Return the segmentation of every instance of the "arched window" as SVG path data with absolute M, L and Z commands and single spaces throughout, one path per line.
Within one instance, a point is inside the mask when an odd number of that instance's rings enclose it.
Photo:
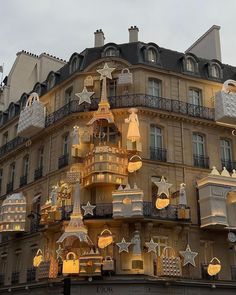
M 211 74 L 213 78 L 215 78 L 219 79 L 221 75 L 220 68 L 217 64 L 213 64 L 211 67 Z
M 166 149 L 163 148 L 163 132 L 162 128 L 159 127 L 154 125 L 151 125 L 150 128 L 150 158 L 151 160 L 166 161 Z
M 117 54 L 116 53 L 116 49 L 112 47 L 108 48 L 107 48 L 105 52 L 105 56 L 107 57 L 112 56 L 116 56 Z
M 47 88 L 49 89 L 53 88 L 55 84 L 55 79 L 56 81 L 55 76 L 55 74 L 53 73 L 51 73 L 48 78 L 47 83 Z
M 193 152 L 194 166 L 196 167 L 205 168 L 209 168 L 209 159 L 210 158 L 206 157 L 205 138 L 203 135 L 196 133 L 194 133 L 193 136 Z
M 76 56 L 72 59 L 71 64 L 71 73 L 75 72 L 78 68 L 79 62 L 79 60 L 77 56 Z
M 228 171 L 232 171 L 232 169 L 234 169 L 232 161 L 232 150 L 231 141 L 228 139 L 220 139 L 220 146 L 221 160 L 222 168 L 225 167 Z
M 147 52 L 147 57 L 148 61 L 153 63 L 157 63 L 157 53 L 155 49 L 153 48 L 149 48 Z
M 24 109 L 25 106 L 28 98 L 28 95 L 27 94 L 23 94 L 20 100 L 20 108 L 21 110 Z
M 15 115 L 15 107 L 13 103 L 12 103 L 9 108 L 8 117 L 8 119 L 10 119 L 14 117 Z
M 187 58 L 186 63 L 186 70 L 189 72 L 195 72 L 195 61 L 191 58 Z
M 34 87 L 34 92 L 36 92 L 40 97 L 41 93 L 41 86 L 42 85 L 38 84 Z

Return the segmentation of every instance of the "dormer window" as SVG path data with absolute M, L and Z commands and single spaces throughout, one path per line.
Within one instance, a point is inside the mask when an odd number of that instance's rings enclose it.
M 38 83 L 34 88 L 34 92 L 36 92 L 40 97 L 41 93 L 41 85 Z
M 47 81 L 47 85 L 48 89 L 50 89 L 54 87 L 55 83 L 55 74 L 53 73 L 52 72 L 49 76 Z
M 194 63 L 193 59 L 189 58 L 187 58 L 186 63 L 186 70 L 190 72 L 194 72 L 195 70 L 195 61 Z
M 155 49 L 154 48 L 150 48 L 149 50 L 148 48 L 147 57 L 148 61 L 153 63 L 157 63 L 157 53 Z
M 220 69 L 218 65 L 214 64 L 213 64 L 211 68 L 211 73 L 213 78 L 215 78 L 219 79 L 221 75 L 220 74 Z
M 78 69 L 79 61 L 77 57 L 74 57 L 71 63 L 71 72 L 74 72 Z
M 115 56 L 116 54 L 116 50 L 113 48 L 108 48 L 105 53 L 105 56 L 109 57 L 110 56 Z

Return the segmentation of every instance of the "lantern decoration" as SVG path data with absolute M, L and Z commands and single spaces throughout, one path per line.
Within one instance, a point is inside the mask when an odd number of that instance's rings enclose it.
M 84 209 L 84 214 L 83 215 L 85 216 L 89 214 L 93 216 L 93 210 L 97 207 L 92 205 L 91 205 L 89 201 L 88 201 L 86 205 L 82 206 L 83 211 Z
M 228 80 L 224 82 L 222 89 L 222 91 L 218 92 L 215 97 L 215 120 L 221 123 L 235 125 L 236 113 L 236 105 L 235 100 L 236 102 L 236 97 L 235 86 L 234 89 L 229 85 L 236 85 L 236 81 L 232 80 Z
M 26 200 L 22 193 L 16 193 L 11 195 L 6 197 L 6 198 L 2 203 L 0 213 L 0 232 L 20 232 L 25 231 L 26 206 Z
M 179 196 L 178 209 L 177 211 L 178 219 L 189 219 L 190 217 L 190 208 L 187 208 L 187 199 L 186 192 L 185 187 L 186 189 L 186 184 L 182 183 L 183 184 L 180 184 Z
M 113 237 L 112 232 L 108 229 L 104 229 L 100 234 L 98 238 L 98 247 L 101 249 L 103 249 L 107 247 L 113 243 Z
M 166 182 L 165 177 L 164 179 L 163 175 L 160 181 L 156 181 L 155 178 L 152 178 L 153 183 L 157 186 L 158 186 L 158 189 L 156 203 L 156 208 L 158 209 L 162 209 L 168 206 L 170 202 L 169 195 L 169 188 L 173 185 L 171 184 Z
M 174 249 L 171 247 L 165 247 L 160 257 L 158 257 L 158 261 L 157 270 L 158 276 L 162 276 L 181 277 L 182 275 L 182 271 L 180 257 L 176 256 Z
M 93 87 L 93 83 L 94 81 L 92 76 L 87 76 L 84 81 L 84 87 Z
M 88 102 L 86 103 L 91 104 L 91 97 L 94 93 L 95 92 L 91 92 L 87 91 L 87 90 L 86 86 L 84 86 L 83 91 L 79 93 L 74 94 L 78 97 L 79 97 L 79 105 L 85 102 Z
M 142 166 L 142 161 L 141 157 L 137 155 L 133 155 L 129 160 L 128 165 L 128 172 L 131 173 L 138 171 Z
M 102 262 L 103 258 L 99 253 L 97 249 L 95 253 L 92 248 L 90 252 L 91 253 L 85 254 L 79 257 L 79 263 L 80 267 L 79 274 L 81 276 L 101 276 L 101 274 Z
M 196 252 L 191 251 L 189 244 L 188 243 L 185 251 L 179 251 L 180 255 L 184 258 L 183 265 L 184 266 L 190 264 L 195 267 L 196 267 L 195 260 L 194 261 L 195 257 L 199 254 Z
M 87 233 L 88 233 L 88 231 L 84 224 L 82 220 L 82 216 L 80 206 L 80 184 L 76 182 L 73 197 L 73 210 L 70 216 L 70 220 L 69 224 L 65 227 L 65 231 L 64 232 L 57 242 L 58 243 L 63 243 L 65 239 L 66 240 L 71 240 L 74 238 L 79 239 L 80 242 L 90 246 L 94 245 L 93 244 Z
M 124 190 L 121 185 L 117 190 L 112 192 L 113 206 L 113 217 L 116 218 L 131 218 L 136 217 L 143 216 L 143 191 L 135 186 L 135 187 L 131 189 L 129 185 L 127 185 Z
M 156 253 L 156 249 L 158 245 L 159 244 L 155 242 L 154 243 L 153 238 L 151 238 L 150 242 L 145 242 L 146 247 L 147 245 L 148 251 L 147 249 L 148 253 L 150 252 L 152 252 Z
M 69 183 L 73 184 L 79 181 L 80 181 L 80 168 L 78 164 L 72 164 L 69 171 L 66 174 L 66 182 Z
M 133 150 L 142 151 L 142 148 L 140 140 L 141 136 L 140 137 L 139 124 L 138 116 L 137 114 L 138 110 L 135 108 L 130 108 L 129 111 L 130 115 L 128 116 L 130 117 L 125 119 L 125 123 L 127 123 L 129 124 L 128 128 L 127 137 L 127 149 L 129 150 Z
M 65 274 L 79 274 L 79 260 L 74 252 L 69 252 L 68 254 L 67 252 L 66 258 L 67 259 L 63 260 L 63 266 L 62 273 Z
M 114 117 L 111 111 L 110 110 L 110 105 L 107 98 L 107 86 L 106 79 L 112 79 L 112 75 L 110 74 L 116 69 L 114 68 L 109 68 L 109 67 L 106 62 L 104 66 L 102 69 L 97 70 L 97 71 L 101 76 L 100 75 L 100 80 L 102 80 L 102 88 L 101 99 L 98 105 L 98 110 L 95 112 L 94 113 L 93 117 L 88 123 L 88 125 L 92 125 L 95 121 L 100 120 L 102 119 L 107 121 L 109 123 L 114 123 Z
M 35 256 L 34 255 L 33 261 L 33 265 L 34 267 L 38 267 L 41 263 L 43 260 L 43 253 L 41 249 L 38 249 Z
M 25 137 L 30 137 L 36 134 L 40 131 L 45 127 L 45 119 L 44 104 L 39 101 L 39 97 L 37 93 L 33 92 L 29 97 L 26 103 L 25 107 L 20 113 L 19 121 L 17 130 L 17 134 L 20 136 Z
M 219 259 L 215 257 L 210 261 L 210 262 L 207 268 L 207 271 L 210 276 L 214 276 L 218 274 L 221 270 L 221 263 Z
M 126 85 L 133 84 L 133 74 L 130 72 L 128 68 L 124 68 L 118 76 L 118 85 Z
M 115 244 L 119 247 L 119 253 L 123 252 L 127 252 L 128 254 L 129 250 L 129 248 L 128 250 L 129 246 L 133 243 L 129 242 L 126 242 L 124 237 L 123 239 L 122 237 L 122 241 L 118 243 Z

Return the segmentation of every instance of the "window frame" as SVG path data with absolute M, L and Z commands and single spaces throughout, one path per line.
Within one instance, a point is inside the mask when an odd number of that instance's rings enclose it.
M 226 138 L 220 138 L 220 151 L 221 161 L 224 160 L 222 161 L 228 162 L 232 162 L 233 157 L 232 152 L 233 151 L 232 146 L 232 141 L 230 139 Z M 227 158 L 225 156 L 227 152 L 226 153 L 227 148 L 229 150 L 230 156 L 231 157 Z M 223 144 L 221 143 L 225 142 L 224 143 L 228 142 L 229 144 L 228 148 L 225 144 Z M 222 149 L 223 149 L 223 153 L 222 154 Z M 223 154 L 224 154 L 223 158 L 222 155 Z
M 14 162 L 10 164 L 9 169 L 10 167 L 9 172 L 9 176 L 8 181 L 9 179 L 8 183 L 12 183 L 14 184 L 15 177 L 16 167 L 16 163 Z
M 192 135 L 193 152 L 194 157 L 195 156 L 202 157 L 206 157 L 206 144 L 205 135 L 202 135 L 204 134 L 194 132 Z M 201 141 L 197 140 L 194 140 L 194 138 L 195 136 L 200 137 L 204 140 Z M 203 153 L 199 153 L 199 144 L 202 144 L 202 147 Z M 196 147 L 197 153 L 195 153 L 195 149 L 194 146 L 196 143 Z
M 23 158 L 22 169 L 22 174 L 23 176 L 27 176 L 29 173 L 29 165 L 30 167 L 29 162 L 29 155 L 25 155 Z
M 154 96 L 157 97 L 162 97 L 162 81 L 156 78 L 149 77 L 148 80 L 148 95 Z M 159 87 L 155 87 L 154 85 L 155 82 L 158 86 Z M 157 89 L 158 95 L 155 94 L 156 89 Z M 150 87 L 150 83 L 154 84 L 152 85 Z M 152 89 L 151 91 L 149 90 Z
M 163 128 L 162 128 L 159 126 L 152 124 L 150 126 L 150 147 L 156 149 L 163 149 Z M 152 145 L 152 141 L 151 138 L 152 134 L 154 137 L 154 145 Z M 157 143 L 158 142 L 157 138 L 159 137 L 160 139 L 160 143 L 161 143 L 159 147 Z M 152 133 L 152 129 L 153 127 L 155 131 L 153 132 Z M 158 130 L 161 132 L 156 132 Z
M 69 154 L 69 133 L 67 133 L 63 135 L 62 138 L 63 141 L 62 146 L 62 155 L 65 156 Z

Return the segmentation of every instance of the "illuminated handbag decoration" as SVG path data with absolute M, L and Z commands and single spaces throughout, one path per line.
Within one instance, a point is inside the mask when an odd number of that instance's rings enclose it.
M 101 233 L 98 238 L 98 247 L 102 249 L 106 248 L 108 246 L 113 243 L 113 237 L 111 231 L 107 229 L 104 229 Z
M 41 263 L 43 260 L 43 254 L 41 249 L 38 249 L 35 256 L 34 255 L 33 261 L 33 265 L 34 267 L 38 267 Z
M 62 273 L 65 274 L 78 274 L 79 272 L 79 260 L 77 258 L 75 253 L 73 252 L 69 252 L 66 256 L 66 260 L 63 260 L 63 268 Z
M 69 170 L 66 174 L 66 181 L 69 183 L 74 183 L 80 181 L 80 175 L 79 166 L 76 164 L 72 165 L 71 164 L 70 172 Z
M 133 82 L 133 77 L 132 72 L 131 74 L 128 68 L 124 68 L 118 76 L 118 84 L 121 85 L 132 84 Z
M 156 208 L 160 210 L 160 209 L 164 209 L 166 207 L 170 204 L 170 202 L 169 198 L 164 195 L 159 196 L 161 197 L 158 196 L 156 200 Z
M 45 127 L 45 119 L 44 104 L 39 101 L 39 97 L 37 93 L 32 93 L 27 100 L 25 108 L 20 112 L 19 123 L 18 122 L 17 134 L 24 137 L 30 137 L 35 134 L 37 133 Z
M 57 278 L 58 272 L 58 262 L 56 258 L 52 256 L 50 260 L 49 276 L 49 278 Z
M 221 269 L 221 263 L 219 259 L 215 257 L 213 257 L 208 266 L 207 271 L 210 276 L 213 276 L 219 273 Z
M 158 259 L 158 269 L 157 269 L 159 277 L 160 276 L 169 276 L 178 277 L 182 276 L 182 272 L 181 263 L 180 257 L 177 257 L 173 248 L 171 247 L 165 247 L 163 250 L 162 254 Z
M 128 172 L 132 173 L 138 170 L 142 167 L 142 161 L 141 157 L 137 155 L 133 155 L 129 160 L 128 167 Z
M 37 269 L 37 278 L 40 279 L 44 279 L 49 278 L 50 262 L 50 260 L 45 260 L 43 261 L 42 261 Z
M 114 266 L 114 261 L 111 256 L 106 256 L 104 260 L 103 259 L 102 267 L 103 271 L 114 271 L 115 265 Z

